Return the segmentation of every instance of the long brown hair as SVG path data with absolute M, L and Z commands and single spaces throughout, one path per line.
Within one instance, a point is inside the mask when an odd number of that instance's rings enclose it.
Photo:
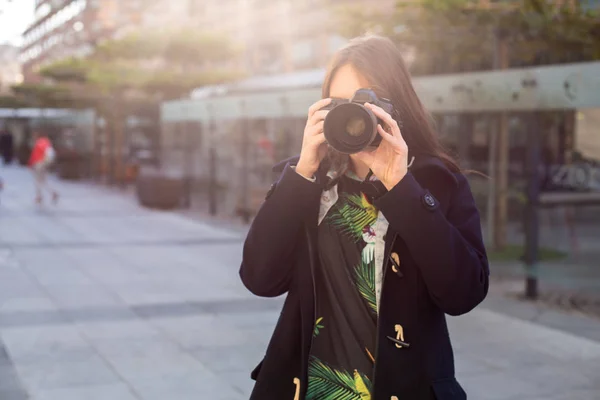
M 411 156 L 427 155 L 437 157 L 443 161 L 449 169 L 457 173 L 460 169 L 454 158 L 448 154 L 440 142 L 436 133 L 432 119 L 425 109 L 417 95 L 412 84 L 410 74 L 399 49 L 390 39 L 383 37 L 371 35 L 356 38 L 352 40 L 344 47 L 336 52 L 330 64 L 322 86 L 322 93 L 323 99 L 329 97 L 330 87 L 333 77 L 342 66 L 350 65 L 368 81 L 378 97 L 386 98 L 392 101 L 394 108 L 392 116 L 401 126 L 402 135 L 406 142 Z M 349 168 L 349 156 L 338 152 L 330 147 L 328 153 L 328 162 L 338 178 Z

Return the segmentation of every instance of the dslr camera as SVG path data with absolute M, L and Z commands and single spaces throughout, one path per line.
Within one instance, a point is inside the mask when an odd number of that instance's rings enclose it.
M 321 109 L 330 110 L 324 121 L 324 134 L 328 144 L 336 150 L 345 154 L 353 154 L 364 150 L 369 147 L 376 148 L 380 144 L 382 139 L 377 130 L 378 123 L 384 126 L 382 121 L 375 116 L 373 112 L 364 106 L 366 102 L 376 105 L 391 114 L 394 107 L 389 99 L 379 99 L 372 89 L 358 89 L 351 99 L 333 98 L 330 104 Z

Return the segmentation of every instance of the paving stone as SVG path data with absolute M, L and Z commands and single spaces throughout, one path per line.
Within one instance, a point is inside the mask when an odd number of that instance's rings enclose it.
M 216 400 L 238 400 L 244 398 L 241 392 L 232 386 L 227 378 L 220 378 L 212 374 L 198 376 L 184 375 L 150 381 L 141 381 L 133 383 L 133 388 L 142 400 L 162 400 L 166 399 L 189 400 L 207 399 Z
M 45 291 L 50 295 L 56 304 L 63 308 L 75 308 L 99 306 L 113 306 L 124 305 L 121 299 L 114 293 L 104 288 L 95 281 L 90 284 L 65 284 L 65 283 L 46 285 L 44 287 Z
M 240 392 L 240 395 L 236 398 L 243 399 L 248 399 L 253 389 L 255 382 L 250 377 L 250 371 L 241 371 L 239 372 L 233 371 L 225 373 L 219 375 L 223 381 L 227 381 L 236 390 Z
M 269 310 L 257 312 L 231 313 L 217 313 L 216 316 L 221 320 L 227 323 L 231 323 L 240 328 L 246 329 L 247 328 L 264 328 L 273 330 L 280 315 L 281 307 L 280 307 L 272 311 Z
M 45 390 L 37 392 L 30 400 L 140 400 L 126 384 L 110 384 L 110 385 L 90 386 L 71 388 Z
M 76 361 L 89 359 L 95 355 L 94 349 L 84 340 L 75 327 L 69 326 L 54 327 L 44 326 L 44 327 L 13 329 L 7 329 L 2 331 L 1 336 L 12 361 L 18 364 L 34 364 L 40 362 L 47 362 Z
M 19 376 L 12 363 L 8 364 L 0 364 L 0 392 L 10 392 L 15 393 L 24 390 L 20 380 Z
M 3 300 L 0 300 L 0 321 L 5 313 L 9 315 L 14 315 L 15 313 L 28 312 L 32 311 L 37 312 L 41 311 L 44 312 L 50 311 L 51 312 L 57 312 L 58 308 L 54 301 L 37 289 L 33 293 L 23 290 L 20 294 L 7 297 L 5 291 L 0 297 Z M 3 290 L 0 287 L 0 292 Z
M 523 376 L 519 377 L 505 371 L 460 378 L 460 382 L 467 393 L 468 398 L 480 400 L 505 400 L 517 396 L 524 398 L 535 395 L 539 392 L 539 387 L 534 383 L 528 382 L 527 377 Z
M 200 379 L 204 376 L 211 376 L 210 371 L 206 368 L 197 360 L 190 355 L 179 350 L 170 353 L 154 354 L 150 351 L 144 355 L 132 356 L 134 355 L 124 356 L 120 355 L 114 356 L 108 356 L 107 360 L 117 373 L 127 382 L 131 384 L 138 382 L 144 382 L 166 380 L 173 378 L 186 377 L 192 378 L 193 377 Z
M 35 395 L 39 392 L 51 389 L 70 388 L 84 386 L 119 383 L 121 379 L 105 361 L 100 357 L 96 355 L 86 360 L 80 361 L 43 362 L 15 365 L 24 386 L 30 394 Z
M 491 373 L 496 372 L 502 369 L 490 363 L 486 363 L 485 360 L 476 359 L 463 354 L 458 355 L 460 356 L 455 357 L 455 368 L 456 376 L 460 378 L 463 377 L 473 377 L 478 375 Z
M 248 375 L 263 356 L 285 298 L 259 299 L 244 289 L 238 274 L 243 238 L 241 234 L 175 214 L 141 209 L 133 196 L 88 184 L 54 181 L 64 195 L 59 206 L 36 210 L 31 204 L 33 189 L 27 171 L 16 168 L 2 174 L 14 191 L 0 203 L 3 220 L 0 230 L 0 351 L 4 341 L 5 353 L 0 352 L 0 400 L 25 400 L 27 389 L 34 400 L 135 400 L 247 399 L 254 383 Z M 600 335 L 599 322 L 496 296 L 499 288 L 492 284 L 490 296 L 481 307 L 464 316 L 448 319 L 455 352 L 457 376 L 473 400 L 600 400 Z
M 69 265 L 69 261 L 64 261 L 64 264 L 49 263 L 48 260 L 52 260 L 52 258 L 47 258 L 44 262 L 44 264 L 33 264 L 29 263 L 25 267 L 38 282 L 43 285 L 62 285 L 66 284 L 79 285 L 93 285 L 94 283 L 89 277 L 77 269 Z
M 121 338 L 125 339 L 132 338 L 136 339 L 143 337 L 155 337 L 161 335 L 161 332 L 153 325 L 143 320 L 135 319 L 135 314 L 130 314 L 131 320 L 114 322 L 110 321 L 104 322 L 91 322 L 78 324 L 78 328 L 83 335 L 90 340 L 110 338 Z
M 165 319 L 156 322 L 165 333 L 184 348 L 190 350 L 201 348 L 209 348 L 221 346 L 233 346 L 247 344 L 255 345 L 255 340 L 253 336 L 247 334 L 245 330 L 236 328 L 235 325 L 226 323 L 213 316 L 199 316 L 197 317 L 192 317 Z
M 0 389 L 0 399 L 5 400 L 30 400 L 30 396 L 24 391 L 20 390 L 16 391 L 8 390 L 4 390 Z
M 160 358 L 164 355 L 172 354 L 181 351 L 181 347 L 175 342 L 167 338 L 163 335 L 157 335 L 155 336 L 121 337 L 105 338 L 98 338 L 90 339 L 91 344 L 100 355 L 107 359 L 118 357 L 141 357 L 149 355 Z
M 204 348 L 194 350 L 191 354 L 205 366 L 212 371 L 216 373 L 237 372 L 242 372 L 248 374 L 247 372 L 252 370 L 264 357 L 264 350 L 257 346 L 239 345 L 235 346 Z

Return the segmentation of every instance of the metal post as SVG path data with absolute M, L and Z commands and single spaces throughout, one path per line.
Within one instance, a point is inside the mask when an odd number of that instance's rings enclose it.
M 242 165 L 241 176 L 241 202 L 242 218 L 245 224 L 250 222 L 250 216 L 248 200 L 249 192 L 249 184 L 248 180 L 249 176 L 249 154 L 248 150 L 249 144 L 249 131 L 250 127 L 249 120 L 246 115 L 245 103 L 242 99 L 241 104 L 241 116 L 242 120 L 240 132 L 241 136 Z
M 290 114 L 289 100 L 284 96 L 280 99 L 282 106 L 283 133 L 282 131 L 283 137 L 280 139 L 282 140 L 281 151 L 279 154 L 276 154 L 276 159 L 284 159 L 292 155 L 292 133 L 293 119 Z M 271 171 L 271 180 L 275 179 L 275 173 Z
M 496 249 L 500 250 L 504 248 L 506 244 L 506 228 L 508 216 L 508 180 L 509 158 L 509 141 L 508 116 L 506 111 L 499 113 L 497 136 L 495 140 L 496 153 L 495 158 L 496 165 L 494 178 L 495 188 L 494 212 L 495 216 L 494 221 L 495 223 L 492 240 Z M 509 59 L 507 41 L 507 32 L 495 28 L 494 33 L 494 69 L 504 70 L 509 67 Z
M 538 281 L 537 276 L 538 272 L 539 250 L 539 200 L 541 181 L 540 171 L 541 149 L 540 132 L 538 131 L 537 114 L 533 113 L 529 116 L 528 131 L 528 141 L 527 170 L 528 174 L 527 203 L 525 210 L 525 258 L 524 256 L 526 274 L 525 291 L 526 298 L 531 299 L 536 299 L 538 295 Z
M 208 174 L 209 172 L 208 181 L 208 195 L 209 211 L 210 215 L 215 216 L 217 213 L 217 192 L 216 165 L 215 133 L 216 125 L 213 117 L 211 114 L 208 128 L 209 142 L 209 157 Z
M 182 202 L 184 208 L 189 209 L 191 208 L 191 189 L 192 161 L 191 159 L 194 149 L 192 137 L 193 133 L 190 128 L 190 120 L 188 110 L 188 104 L 183 104 L 184 116 L 184 120 L 182 123 L 182 135 L 184 139 L 183 150 L 184 154 L 183 159 L 183 197 Z
M 487 223 L 487 238 L 489 242 L 493 243 L 494 237 L 496 218 L 496 189 L 497 175 L 496 171 L 497 163 L 497 137 L 498 125 L 495 121 L 494 116 L 492 122 L 493 122 L 489 130 L 488 140 L 489 144 L 488 151 L 488 173 L 489 177 L 488 186 L 487 211 L 486 217 Z

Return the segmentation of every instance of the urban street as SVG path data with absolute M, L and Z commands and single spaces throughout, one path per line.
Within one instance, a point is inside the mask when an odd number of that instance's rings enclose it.
M 237 277 L 245 228 L 199 218 L 191 219 L 177 212 L 160 212 L 141 208 L 132 194 L 89 183 L 50 181 L 62 194 L 59 205 L 35 206 L 33 182 L 28 170 L 13 165 L 0 170 L 5 186 L 0 195 L 0 333 L 1 341 L 0 400 L 128 400 L 247 399 L 252 388 L 249 371 L 261 360 L 284 299 L 260 299 L 248 292 Z M 591 400 L 600 398 L 600 320 L 506 299 L 493 286 L 484 304 L 467 315 L 449 318 L 459 380 L 472 400 Z

